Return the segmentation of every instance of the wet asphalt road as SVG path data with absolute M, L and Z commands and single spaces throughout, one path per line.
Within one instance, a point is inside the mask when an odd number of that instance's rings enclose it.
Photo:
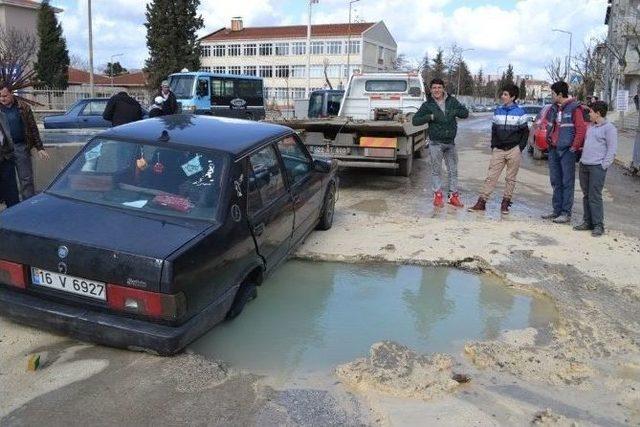
M 431 171 L 428 154 L 422 159 L 415 159 L 413 172 L 410 178 L 396 176 L 393 171 L 366 169 L 341 169 L 341 206 L 357 214 L 379 215 L 401 212 L 408 216 L 453 217 L 463 222 L 476 220 L 478 214 L 466 212 L 466 207 L 474 205 L 485 178 L 490 156 L 490 114 L 480 114 L 465 120 L 459 120 L 459 132 L 456 140 L 459 156 L 459 186 L 465 209 L 456 209 L 448 206 L 442 209 L 434 209 L 432 204 Z M 513 201 L 512 214 L 503 218 L 498 211 L 504 184 L 504 171 L 488 204 L 486 216 L 496 220 L 514 218 L 541 221 L 540 216 L 550 210 L 551 196 L 547 160 L 534 160 L 525 149 Z M 640 178 L 631 176 L 621 167 L 615 165 L 609 170 L 603 195 L 605 202 L 605 221 L 607 227 L 640 238 Z M 572 224 L 582 222 L 582 194 L 577 179 Z

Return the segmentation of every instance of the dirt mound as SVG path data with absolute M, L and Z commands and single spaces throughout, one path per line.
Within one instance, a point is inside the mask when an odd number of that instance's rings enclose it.
M 344 382 L 363 391 L 373 390 L 394 396 L 415 398 L 427 400 L 441 395 L 453 393 L 459 386 L 459 382 L 452 378 L 456 375 L 453 371 L 454 361 L 450 356 L 441 354 L 423 355 L 417 353 L 402 345 L 388 341 L 372 344 L 369 358 L 362 358 L 340 366 L 336 370 L 337 376 Z

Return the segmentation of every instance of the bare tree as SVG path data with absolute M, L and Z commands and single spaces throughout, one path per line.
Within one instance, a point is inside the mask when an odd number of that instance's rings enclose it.
M 90 67 L 89 68 L 89 64 L 88 59 L 80 55 L 72 54 L 70 56 L 70 67 L 80 70 L 88 72 Z
M 560 81 L 565 81 L 565 74 L 563 71 L 563 66 L 564 68 L 563 62 L 561 58 L 556 57 L 547 64 L 545 65 L 545 69 L 549 77 L 553 82 Z
M 323 62 L 323 72 L 325 80 L 327 86 L 330 90 L 334 90 L 328 76 L 328 68 L 330 64 L 329 59 L 324 57 Z
M 0 27 L 0 82 L 8 84 L 12 90 L 17 90 L 36 85 L 36 73 L 33 67 L 34 56 L 37 51 L 37 40 L 31 33 L 22 31 L 12 28 Z
M 583 51 L 576 56 L 573 60 L 571 68 L 572 72 L 579 76 L 582 81 L 582 92 L 586 95 L 592 95 L 597 85 L 604 85 L 605 57 L 605 50 L 601 48 L 603 40 L 592 39 L 590 43 L 584 45 Z

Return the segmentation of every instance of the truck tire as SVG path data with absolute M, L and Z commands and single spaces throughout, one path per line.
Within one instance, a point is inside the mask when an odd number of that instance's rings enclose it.
M 410 176 L 412 171 L 413 155 L 410 155 L 405 158 L 399 159 L 398 163 L 399 161 L 398 175 L 406 177 Z
M 233 302 L 229 310 L 226 315 L 226 320 L 231 320 L 235 318 L 240 315 L 243 310 L 245 305 L 250 301 L 257 298 L 257 288 L 256 284 L 251 281 L 244 281 L 240 286 L 236 294 Z
M 425 146 L 424 146 L 419 149 L 415 151 L 414 152 L 413 157 L 417 159 L 421 159 L 425 157 Z
M 533 148 L 532 157 L 537 160 L 541 160 L 544 159 L 544 153 L 539 149 L 535 146 L 533 146 Z
M 334 182 L 330 183 L 326 193 L 322 211 L 321 213 L 320 220 L 316 228 L 323 231 L 329 230 L 332 226 L 334 215 L 335 210 L 336 192 L 336 187 Z

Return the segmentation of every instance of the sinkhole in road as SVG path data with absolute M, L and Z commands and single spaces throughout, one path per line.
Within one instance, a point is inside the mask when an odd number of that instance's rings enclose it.
M 511 289 L 494 276 L 473 274 L 455 269 L 386 264 L 349 264 L 322 262 L 310 262 L 294 260 L 286 263 L 258 288 L 258 298 L 249 303 L 239 317 L 219 325 L 190 346 L 192 352 L 227 362 L 233 367 L 263 374 L 310 373 L 333 368 L 337 365 L 367 355 L 371 344 L 384 340 L 392 340 L 419 352 L 459 352 L 468 340 L 496 339 L 503 331 L 533 327 L 539 331 L 538 340 L 548 338 L 551 326 L 557 321 L 557 311 L 550 299 Z

